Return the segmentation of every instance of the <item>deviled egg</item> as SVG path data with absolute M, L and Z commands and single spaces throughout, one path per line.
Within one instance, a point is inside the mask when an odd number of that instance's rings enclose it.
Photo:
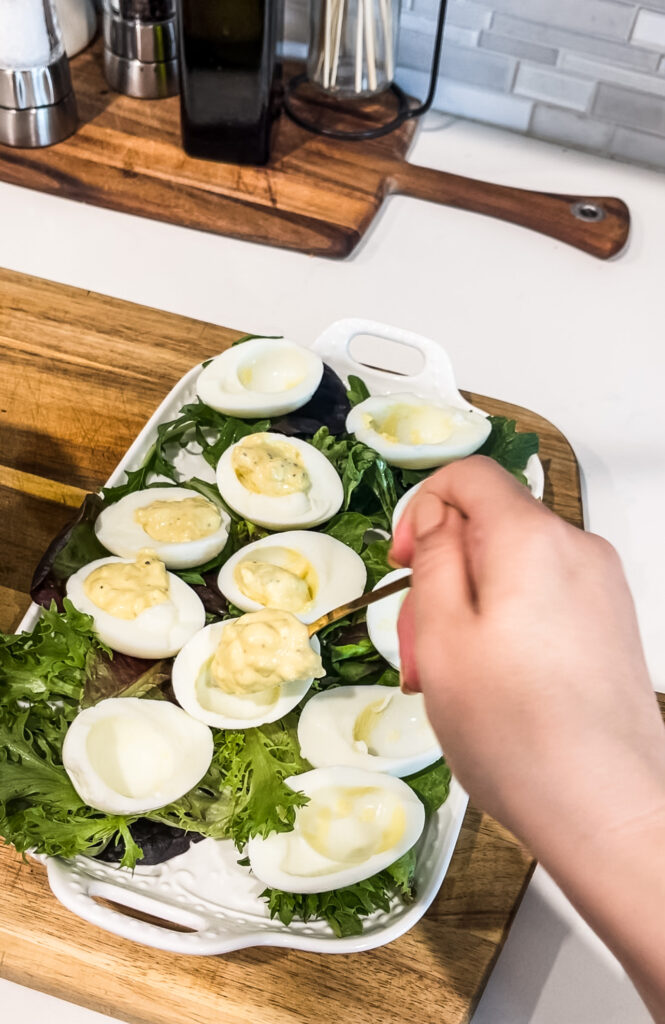
M 424 828 L 425 816 L 423 804 L 407 784 L 396 777 L 344 766 L 316 769 L 285 780 L 287 785 L 310 798 L 307 804 L 296 809 L 294 831 L 271 834 L 265 838 L 257 836 L 249 840 L 247 851 L 252 872 L 265 885 L 287 892 L 304 893 L 324 892 L 354 884 L 383 870 L 398 859 L 416 843 Z
M 309 350 L 286 340 L 257 338 L 232 347 L 214 359 L 201 371 L 196 384 L 198 396 L 204 403 L 221 412 L 241 418 L 283 415 L 295 410 L 307 403 L 319 386 L 323 373 L 323 363 L 317 355 Z
M 427 718 L 423 696 L 419 694 L 406 695 L 397 688 L 379 685 L 354 685 L 337 687 L 315 694 L 303 708 L 298 724 L 298 738 L 302 755 L 315 767 L 346 765 L 401 777 L 408 776 L 434 763 L 441 755 L 441 749 Z
M 409 590 L 405 589 L 376 602 L 368 606 L 366 615 L 367 627 L 370 639 L 375 648 L 393 668 L 400 670 L 400 662 L 397 623 L 402 604 Z M 401 568 L 393 571 L 384 576 L 374 589 L 382 587 L 411 574 L 411 570 L 407 568 Z
M 216 477 L 221 496 L 235 512 L 254 523 L 275 530 L 315 526 L 332 517 L 342 505 L 344 494 L 342 482 L 328 459 L 312 445 L 302 440 L 270 432 L 261 432 L 246 436 L 228 448 L 223 454 L 217 466 Z
M 208 626 L 195 635 L 178 655 L 173 665 L 172 684 L 177 701 L 191 716 L 218 728 L 248 728 L 278 720 L 295 707 L 308 691 L 314 679 L 325 675 L 320 656 L 320 646 L 316 637 L 309 638 L 306 626 L 288 612 L 264 609 Z
M 327 612 L 361 595 L 364 591 L 367 574 L 363 559 L 347 545 L 328 535 L 311 531 L 286 531 L 279 535 L 266 537 L 248 545 L 237 552 L 226 562 L 219 573 L 218 586 L 222 594 L 231 602 L 243 610 L 252 611 L 267 607 L 290 611 L 303 622 L 310 623 Z
M 479 449 L 492 431 L 490 421 L 483 413 L 464 409 L 446 404 L 437 404 L 410 393 L 369 397 L 351 409 L 346 422 L 347 431 L 354 434 L 357 439 L 377 451 L 389 465 L 405 468 L 418 469 L 434 468 L 471 454 Z
M 189 488 L 173 487 L 153 487 L 131 493 L 103 510 L 95 523 L 95 531 L 100 542 L 113 554 L 126 558 L 134 558 L 140 549 L 151 548 L 169 569 L 183 569 L 201 565 L 217 555 L 224 547 L 228 538 L 230 518 L 223 508 Z
M 79 713 L 69 727 L 63 743 L 63 764 L 77 793 L 89 806 L 110 814 L 140 814 L 169 804 L 194 788 L 208 770 L 213 755 L 213 742 L 211 730 L 168 701 L 128 698 L 108 698 Z
M 92 616 L 95 630 L 101 640 L 115 651 L 142 658 L 165 658 L 176 654 L 192 636 L 204 626 L 205 609 L 197 594 L 177 576 L 168 572 L 152 550 L 140 550 L 135 560 L 112 557 L 95 560 L 73 574 L 66 583 L 66 594 L 78 610 Z

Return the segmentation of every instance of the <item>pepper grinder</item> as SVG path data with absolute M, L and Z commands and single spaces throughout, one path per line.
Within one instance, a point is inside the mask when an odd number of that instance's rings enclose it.
M 104 69 L 107 82 L 115 91 L 140 99 L 152 99 L 163 98 L 177 94 L 179 88 L 176 25 L 176 0 L 104 0 L 103 26 L 104 38 Z
M 73 133 L 79 123 L 68 63 L 52 0 L 1 0 L 0 5 L 0 143 L 18 147 L 43 147 L 59 142 Z

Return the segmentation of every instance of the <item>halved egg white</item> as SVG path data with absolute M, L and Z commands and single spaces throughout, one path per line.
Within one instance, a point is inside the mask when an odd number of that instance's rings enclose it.
M 312 445 L 302 440 L 271 432 L 249 435 L 251 439 L 260 438 L 268 445 L 276 444 L 281 452 L 290 453 L 300 462 L 306 471 L 309 483 L 305 490 L 279 495 L 271 495 L 252 491 L 240 481 L 233 464 L 235 450 L 249 439 L 244 438 L 229 447 L 223 454 L 217 466 L 216 476 L 218 488 L 223 499 L 235 512 L 254 523 L 276 531 L 297 527 L 310 527 L 318 525 L 332 517 L 341 507 L 344 497 L 343 485 L 338 474 L 326 457 Z
M 347 431 L 354 434 L 357 439 L 377 451 L 389 465 L 405 468 L 419 469 L 434 468 L 468 455 L 480 448 L 489 435 L 491 428 L 489 420 L 485 414 L 445 404 L 438 405 L 411 393 L 369 397 L 351 409 L 346 422 Z
M 542 500 L 544 492 L 544 472 L 542 463 L 538 455 L 531 455 L 524 470 L 527 485 L 534 498 Z M 394 536 L 398 524 L 401 519 L 408 504 L 421 487 L 424 481 L 420 481 L 406 491 L 398 501 L 393 511 L 392 522 L 392 532 Z
M 135 557 L 141 549 L 151 548 L 169 569 L 183 569 L 201 565 L 213 558 L 225 547 L 231 519 L 220 503 L 214 505 L 191 488 L 168 487 L 152 487 L 131 493 L 103 510 L 95 523 L 95 531 L 100 542 L 113 554 L 126 558 Z M 136 519 L 136 511 L 145 509 L 156 502 L 188 502 L 194 499 L 205 500 L 219 516 L 219 527 L 207 535 L 194 540 L 160 541 L 150 534 Z
M 266 838 L 256 837 L 249 840 L 247 851 L 252 872 L 265 885 L 287 892 L 304 893 L 324 892 L 350 885 L 376 874 L 395 862 L 416 843 L 422 832 L 425 821 L 424 805 L 406 783 L 392 776 L 351 767 L 338 766 L 317 769 L 285 780 L 287 785 L 309 797 L 309 803 L 296 809 L 294 828 L 291 832 L 273 833 Z
M 306 694 L 313 682 L 312 678 L 291 681 L 279 687 L 253 694 L 227 694 L 213 683 L 210 674 L 210 663 L 219 645 L 222 632 L 233 619 L 206 626 L 188 642 L 175 659 L 172 672 L 172 686 L 177 702 L 189 715 L 211 726 L 228 729 L 250 728 L 279 720 L 296 706 Z M 317 638 L 313 637 L 310 641 L 313 650 L 320 653 L 320 646 Z
M 402 778 L 421 770 L 438 760 L 441 755 L 441 749 L 427 718 L 424 701 L 421 694 L 406 695 L 397 688 L 378 685 L 355 685 L 337 687 L 315 694 L 303 708 L 298 724 L 298 738 L 302 755 L 315 767 L 347 765 L 375 772 L 382 772 Z
M 139 814 L 168 805 L 195 787 L 208 770 L 213 754 L 212 731 L 169 702 L 136 698 L 109 698 L 79 713 L 69 727 L 63 743 L 63 764 L 77 793 L 89 806 L 110 814 Z
M 366 615 L 368 632 L 371 642 L 377 650 L 393 668 L 400 670 L 399 644 L 397 630 L 397 622 L 402 604 L 409 590 L 403 590 L 368 606 Z M 412 573 L 408 567 L 392 571 L 382 578 L 374 589 L 385 586 Z
M 219 573 L 218 586 L 223 595 L 235 605 L 245 611 L 252 611 L 267 607 L 280 607 L 279 598 L 275 593 L 274 603 L 261 603 L 248 597 L 239 587 L 237 569 L 243 562 L 264 561 L 267 565 L 274 564 L 269 555 L 277 549 L 285 549 L 303 557 L 312 567 L 315 587 L 311 602 L 299 609 L 288 607 L 303 623 L 310 623 L 327 612 L 361 595 L 365 588 L 367 573 L 363 559 L 347 545 L 328 535 L 311 531 L 287 531 L 274 536 L 263 538 L 242 548 L 226 562 Z
M 283 415 L 295 410 L 308 402 L 319 386 L 323 373 L 323 363 L 317 355 L 309 350 L 286 340 L 256 338 L 232 347 L 212 360 L 201 372 L 196 385 L 198 396 L 204 403 L 221 412 L 241 418 Z
M 102 566 L 115 563 L 131 564 L 133 559 L 110 557 L 91 562 L 70 577 L 66 585 L 66 594 L 78 610 L 92 616 L 95 630 L 101 640 L 115 651 L 141 658 L 162 658 L 174 656 L 205 624 L 205 609 L 197 594 L 178 577 L 168 572 L 169 592 L 167 601 L 145 609 L 134 619 L 122 619 L 98 607 L 85 593 L 85 582 L 90 573 Z

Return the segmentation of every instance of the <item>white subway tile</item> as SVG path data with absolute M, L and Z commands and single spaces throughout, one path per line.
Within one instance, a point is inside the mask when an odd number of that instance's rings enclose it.
M 471 85 L 441 78 L 439 82 L 434 103 L 435 109 L 459 116 L 491 123 L 523 132 L 527 130 L 533 103 L 507 93 L 497 93 Z M 428 77 L 425 73 L 414 70 L 399 68 L 397 81 L 410 95 L 425 96 L 428 84 Z
M 661 98 L 618 86 L 601 83 L 598 87 L 592 113 L 614 124 L 658 134 L 665 135 L 665 104 Z
M 529 128 L 529 134 L 543 139 L 594 151 L 606 151 L 614 134 L 614 127 L 606 123 L 594 120 L 585 115 L 581 115 L 572 111 L 537 103 L 534 108 Z
M 595 88 L 594 82 L 564 74 L 544 67 L 522 64 L 519 68 L 514 88 L 516 94 L 551 103 L 555 105 L 582 111 L 587 109 Z
M 560 57 L 558 66 L 562 69 L 587 76 L 598 82 L 604 82 L 615 83 L 656 95 L 665 96 L 665 78 L 656 74 L 650 75 L 609 64 L 604 64 L 576 54 L 564 53 Z
M 468 48 L 445 42 L 443 49 L 440 70 L 441 77 L 458 81 L 465 81 L 483 88 L 501 91 L 508 91 L 512 85 L 517 64 L 515 59 L 502 54 L 495 54 L 476 48 Z
M 618 128 L 614 136 L 611 147 L 611 155 L 631 162 L 644 164 L 660 168 L 665 167 L 665 138 L 625 128 Z
M 494 52 L 504 53 L 509 55 L 543 64 L 553 65 L 557 62 L 558 50 L 552 47 L 546 47 L 539 44 L 508 36 L 504 36 L 490 31 L 481 31 L 480 36 L 480 46 Z
M 596 36 L 627 40 L 635 19 L 636 5 L 624 3 L 616 3 L 611 0 L 492 0 L 492 5 L 496 10 L 523 17 L 526 16 L 533 21 L 574 31 L 583 32 Z
M 658 54 L 651 50 L 641 48 L 627 42 L 622 43 L 605 39 L 595 34 L 587 35 L 546 24 L 541 24 L 521 18 L 498 13 L 493 16 L 491 31 L 507 37 L 534 42 L 543 45 L 591 54 L 609 62 L 623 64 L 645 70 L 655 70 L 659 59 Z M 524 11 L 531 11 L 526 5 Z
M 651 10 L 641 9 L 638 14 L 632 34 L 631 40 L 645 46 L 652 47 L 662 51 L 665 47 L 665 15 Z

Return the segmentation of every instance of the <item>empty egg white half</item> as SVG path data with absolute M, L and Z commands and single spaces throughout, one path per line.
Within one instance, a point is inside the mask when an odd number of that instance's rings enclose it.
M 256 338 L 234 346 L 215 358 L 201 371 L 196 386 L 199 399 L 218 411 L 241 418 L 254 418 L 287 414 L 307 403 L 319 386 L 323 372 L 323 364 L 320 358 L 309 350 L 286 340 Z
M 294 831 L 251 838 L 247 847 L 251 870 L 265 885 L 288 892 L 303 893 L 324 892 L 350 885 L 376 874 L 395 862 L 415 844 L 422 832 L 425 820 L 424 806 L 406 783 L 392 776 L 351 767 L 337 766 L 317 769 L 285 780 L 292 789 L 309 796 L 309 803 L 296 809 Z
M 400 670 L 399 643 L 397 629 L 397 622 L 403 601 L 408 593 L 406 589 L 376 602 L 367 607 L 367 627 L 370 639 L 375 648 L 393 668 Z M 412 573 L 409 568 L 402 568 L 391 572 L 384 576 L 374 589 L 385 586 Z
M 346 420 L 347 431 L 380 454 L 388 464 L 403 468 L 422 469 L 437 467 L 475 452 L 489 436 L 491 426 L 488 418 L 480 412 L 464 410 L 450 405 L 439 405 L 409 393 L 370 397 L 352 408 Z
M 406 491 L 398 501 L 393 511 L 392 522 L 392 532 L 394 536 L 398 524 L 402 517 L 409 502 L 413 498 L 424 482 L 422 481 Z
M 327 458 L 312 445 L 299 439 L 271 432 L 264 432 L 251 435 L 230 446 L 223 454 L 217 466 L 216 476 L 218 488 L 225 502 L 239 515 L 258 525 L 274 530 L 315 526 L 331 518 L 341 507 L 344 496 L 343 486 L 339 476 Z M 242 446 L 248 453 L 250 444 L 254 446 L 254 453 L 258 459 L 263 449 L 281 453 L 280 459 L 267 459 L 257 471 L 253 490 L 242 482 L 234 465 L 234 452 Z M 268 493 L 278 489 L 279 480 L 276 475 L 284 472 L 289 460 L 300 470 L 304 470 L 305 480 L 301 488 L 282 494 Z
M 363 559 L 348 546 L 335 538 L 312 531 L 287 531 L 275 536 L 267 537 L 245 546 L 228 560 L 219 573 L 218 586 L 222 594 L 231 602 L 245 611 L 254 611 L 266 607 L 289 610 L 304 623 L 310 623 L 325 613 L 354 599 L 364 592 L 367 574 Z M 271 566 L 277 566 L 277 572 L 271 572 Z M 254 594 L 254 598 L 248 596 L 247 589 Z M 243 581 L 243 564 L 246 577 Z M 308 573 L 303 580 L 303 570 Z
M 213 558 L 223 549 L 228 538 L 230 518 L 220 504 L 215 504 L 192 489 L 176 487 L 153 487 L 131 493 L 103 510 L 95 523 L 95 531 L 100 542 L 113 554 L 127 558 L 135 557 L 141 549 L 149 548 L 155 552 L 168 568 L 183 569 L 201 565 Z M 174 514 L 178 515 L 178 508 L 187 508 L 181 502 L 191 503 L 193 499 L 206 502 L 210 507 L 211 521 L 220 524 L 215 528 L 194 539 L 187 539 L 191 534 L 193 525 L 184 519 L 172 522 L 168 531 L 173 539 L 163 540 L 155 536 L 155 531 L 149 533 L 137 519 L 137 514 L 158 503 L 173 503 Z
M 291 681 L 279 687 L 253 694 L 230 694 L 225 692 L 212 681 L 210 674 L 210 663 L 218 647 L 223 630 L 233 619 L 206 626 L 188 642 L 175 659 L 172 672 L 172 685 L 176 699 L 181 707 L 191 716 L 211 726 L 229 729 L 249 728 L 276 721 L 293 709 L 303 698 L 313 682 L 312 678 Z M 313 637 L 310 641 L 312 648 L 319 654 L 320 646 L 317 638 Z
M 169 588 L 168 600 L 145 609 L 135 619 L 122 619 L 98 607 L 85 593 L 85 582 L 89 574 L 99 567 L 115 563 L 130 564 L 134 559 L 110 557 L 93 561 L 71 576 L 66 585 L 66 594 L 78 610 L 93 617 L 95 631 L 101 640 L 115 651 L 141 658 L 153 659 L 170 657 L 176 654 L 192 636 L 202 628 L 205 622 L 205 609 L 197 594 L 175 574 L 167 573 Z
M 304 707 L 298 723 L 298 738 L 303 756 L 315 767 L 346 765 L 389 774 L 401 778 L 417 772 L 438 760 L 441 755 L 441 749 L 427 718 L 424 701 L 421 694 L 406 695 L 397 688 L 379 685 L 355 685 L 337 687 L 315 694 Z
M 109 698 L 79 713 L 69 727 L 63 745 L 63 764 L 77 793 L 90 806 L 110 814 L 138 814 L 166 806 L 194 788 L 207 772 L 213 753 L 212 731 L 169 702 L 136 698 Z

